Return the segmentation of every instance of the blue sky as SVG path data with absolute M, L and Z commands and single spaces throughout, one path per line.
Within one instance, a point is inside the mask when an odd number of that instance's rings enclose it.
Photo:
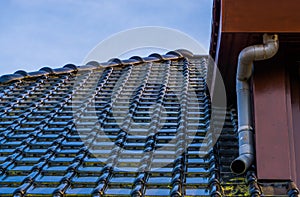
M 176 29 L 185 33 L 194 38 L 208 50 L 209 46 L 211 22 L 212 0 L 150 0 L 53 0 L 2 0 L 0 4 L 0 75 L 10 73 L 20 69 L 28 71 L 33 71 L 45 66 L 56 67 L 60 67 L 68 63 L 81 64 L 88 53 L 100 42 L 112 35 L 124 30 L 143 26 L 158 26 Z

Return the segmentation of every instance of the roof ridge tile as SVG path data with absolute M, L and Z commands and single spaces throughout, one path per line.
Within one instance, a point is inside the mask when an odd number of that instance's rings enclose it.
M 44 76 L 51 74 L 55 74 L 59 75 L 62 74 L 75 72 L 83 70 L 92 70 L 99 67 L 104 67 L 119 66 L 133 64 L 131 65 L 139 64 L 147 62 L 153 62 L 171 60 L 179 59 L 184 58 L 190 58 L 194 56 L 193 53 L 185 49 L 179 49 L 174 51 L 170 51 L 163 55 L 156 53 L 152 53 L 148 57 L 132 56 L 131 58 L 124 60 L 117 58 L 112 58 L 106 62 L 100 63 L 96 61 L 91 61 L 86 64 L 81 66 L 77 66 L 73 64 L 67 64 L 62 67 L 53 69 L 49 67 L 44 67 L 37 71 L 29 72 L 29 73 L 23 70 L 19 70 L 12 74 L 8 74 L 0 76 L 0 84 L 21 80 L 25 78 L 32 78 Z

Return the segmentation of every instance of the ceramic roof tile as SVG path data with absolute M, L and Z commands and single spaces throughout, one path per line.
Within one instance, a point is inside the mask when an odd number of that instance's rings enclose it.
M 59 69 L 43 68 L 36 72 L 28 73 L 20 70 L 14 74 L 0 77 L 0 196 L 86 196 L 218 196 L 234 194 L 238 188 L 248 188 L 245 183 L 245 177 L 229 179 L 228 162 L 233 155 L 227 153 L 228 148 L 237 151 L 237 143 L 225 144 L 229 141 L 236 140 L 235 116 L 231 109 L 227 110 L 226 121 L 222 136 L 215 147 L 210 142 L 210 137 L 205 137 L 211 128 L 210 115 L 210 100 L 206 89 L 207 58 L 174 51 L 163 55 L 153 54 L 146 58 L 133 57 L 128 60 L 113 59 L 107 63 L 92 62 L 84 66 L 67 65 Z

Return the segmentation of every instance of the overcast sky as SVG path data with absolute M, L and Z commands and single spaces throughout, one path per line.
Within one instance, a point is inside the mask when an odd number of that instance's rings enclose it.
M 212 0 L 112 0 L 4 0 L 0 0 L 0 75 L 14 72 L 21 69 L 28 71 L 33 71 L 45 66 L 56 67 L 60 67 L 68 63 L 80 65 L 89 52 L 100 42 L 117 33 L 128 29 L 145 26 L 160 26 L 175 29 L 187 34 L 202 44 L 206 51 L 208 51 L 210 38 L 212 4 Z

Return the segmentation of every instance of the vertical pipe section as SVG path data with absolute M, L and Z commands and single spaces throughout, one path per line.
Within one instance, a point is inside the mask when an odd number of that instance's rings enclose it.
M 278 35 L 273 35 L 263 34 L 263 44 L 250 46 L 242 50 L 239 55 L 237 72 L 236 81 L 237 103 L 238 115 L 238 126 L 239 148 L 239 157 L 234 160 L 231 164 L 231 169 L 233 173 L 239 174 L 243 174 L 249 167 L 253 163 L 254 157 L 254 150 L 252 120 L 251 112 L 250 93 L 249 83 L 248 81 L 252 74 L 253 65 L 253 61 L 256 61 L 268 59 L 272 57 L 277 53 L 279 46 Z

